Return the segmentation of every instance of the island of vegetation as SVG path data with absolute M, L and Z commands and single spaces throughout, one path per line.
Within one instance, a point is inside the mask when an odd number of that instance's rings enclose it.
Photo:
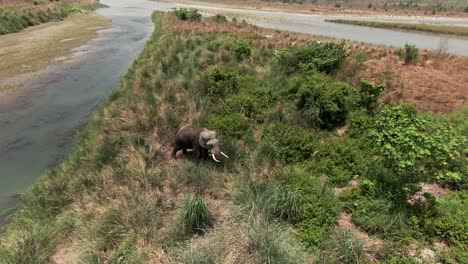
M 399 103 L 408 93 L 385 100 L 381 97 L 388 91 L 394 92 L 393 82 L 376 83 L 369 78 L 352 79 L 364 63 L 364 51 L 356 52 L 351 44 L 317 41 L 303 35 L 257 28 L 219 15 L 205 19 L 195 10 L 181 9 L 172 13 L 153 13 L 154 33 L 120 84 L 99 108 L 78 138 L 75 148 L 66 161 L 43 177 L 22 198 L 22 204 L 0 237 L 0 263 L 366 263 L 414 263 L 422 262 L 466 263 L 468 259 L 467 157 L 468 109 L 454 104 L 450 114 L 421 113 L 414 104 Z M 178 128 L 185 123 L 217 130 L 224 152 L 230 157 L 218 163 L 181 157 L 171 158 L 171 146 Z M 398 63 L 398 67 L 419 67 L 417 48 L 409 46 L 401 52 L 407 60 L 405 65 Z
M 460 36 L 468 36 L 468 27 L 454 26 L 446 26 L 426 24 L 410 23 L 385 22 L 377 21 L 352 20 L 344 19 L 333 19 L 331 20 L 326 20 L 326 22 L 329 22 L 362 26 L 381 28 L 397 29 L 402 30 L 415 31 L 426 32 L 430 33 L 451 35 Z

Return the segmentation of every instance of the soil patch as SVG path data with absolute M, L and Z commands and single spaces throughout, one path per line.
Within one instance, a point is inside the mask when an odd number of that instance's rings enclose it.
M 381 249 L 384 245 L 384 241 L 379 239 L 369 237 L 368 234 L 359 229 L 352 221 L 352 216 L 345 212 L 342 212 L 337 220 L 338 224 L 338 228 L 342 230 L 352 230 L 357 238 L 363 241 L 367 257 L 370 259 L 376 259 L 376 252 Z

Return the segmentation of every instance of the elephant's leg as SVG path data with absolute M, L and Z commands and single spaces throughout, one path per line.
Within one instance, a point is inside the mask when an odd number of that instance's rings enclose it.
M 192 151 L 193 154 L 195 159 L 200 159 L 201 151 L 201 147 L 197 145 L 194 145 Z
M 203 159 L 206 160 L 207 160 L 208 156 L 208 150 L 207 149 L 203 149 Z
M 186 155 L 187 153 L 187 148 L 183 148 L 183 154 Z
M 172 158 L 175 158 L 176 157 L 176 153 L 181 149 L 179 145 L 175 144 L 173 147 L 172 155 L 171 153 Z

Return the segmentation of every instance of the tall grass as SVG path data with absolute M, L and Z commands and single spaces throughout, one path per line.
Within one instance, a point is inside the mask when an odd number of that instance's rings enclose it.
M 207 203 L 200 197 L 185 197 L 182 202 L 181 215 L 181 220 L 182 228 L 188 233 L 196 232 L 201 233 L 205 232 L 206 228 L 211 227 L 211 219 Z

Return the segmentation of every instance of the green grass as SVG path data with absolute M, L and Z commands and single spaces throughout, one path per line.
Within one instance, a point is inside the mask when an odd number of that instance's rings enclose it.
M 0 35 L 18 32 L 27 27 L 53 21 L 60 21 L 73 14 L 77 14 L 98 9 L 106 6 L 100 3 L 84 5 L 59 4 L 61 3 L 51 6 L 53 7 L 42 8 L 41 5 L 37 6 L 32 6 L 28 8 L 18 9 L 6 9 L 0 8 Z
M 364 26 L 380 28 L 385 28 L 402 30 L 415 31 L 425 32 L 437 34 L 442 34 L 460 36 L 468 36 L 468 28 L 464 27 L 454 26 L 442 26 L 426 24 L 406 23 L 387 22 L 369 21 L 356 20 L 336 19 L 331 20 L 325 20 L 328 22 L 347 24 L 360 26 Z

